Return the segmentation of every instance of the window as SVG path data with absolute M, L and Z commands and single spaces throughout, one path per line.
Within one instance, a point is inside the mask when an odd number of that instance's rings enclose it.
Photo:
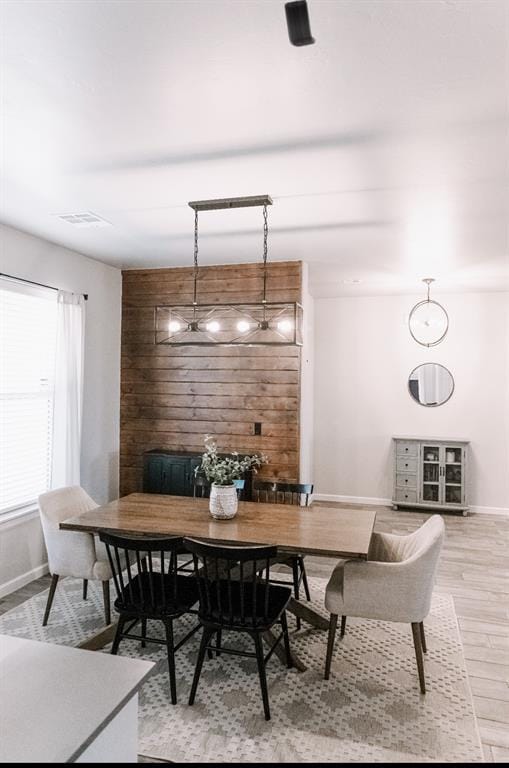
M 53 387 L 56 343 L 57 291 L 40 288 L 0 277 L 0 514 L 25 506 L 36 501 L 39 494 L 49 490 L 51 482 L 53 400 Z

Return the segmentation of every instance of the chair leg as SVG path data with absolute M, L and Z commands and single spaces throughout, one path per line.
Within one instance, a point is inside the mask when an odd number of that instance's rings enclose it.
M 222 630 L 218 630 L 217 632 L 216 643 L 216 657 L 220 656 L 221 647 L 222 635 Z
M 287 666 L 289 669 L 293 667 L 293 663 L 291 655 L 289 638 L 287 618 L 285 610 L 281 616 L 281 622 L 286 656 Z
M 343 615 L 341 616 L 341 620 L 340 637 L 342 638 L 344 637 L 346 628 L 346 623 L 347 617 Z
M 420 624 L 416 622 L 411 624 L 415 650 L 421 693 L 425 694 L 426 692 L 423 661 L 420 628 Z
M 124 625 L 126 621 L 125 617 L 121 615 L 119 618 L 114 639 L 112 644 L 111 653 L 113 655 L 117 655 L 120 642 L 122 638 L 122 634 Z
M 294 585 L 294 594 L 295 600 L 299 601 L 299 594 L 300 596 L 299 587 L 299 570 L 297 557 L 292 560 L 293 581 Z M 301 627 L 301 621 L 300 617 L 296 616 L 296 626 L 298 631 Z
M 305 567 L 304 558 L 300 556 L 299 560 L 301 571 L 302 576 L 302 580 L 307 601 L 311 601 L 310 592 Z
M 330 676 L 330 671 L 334 646 L 336 632 L 338 619 L 338 614 L 331 614 L 329 627 L 327 648 L 325 670 L 324 679 L 328 680 Z
M 57 585 L 59 579 L 59 575 L 53 574 L 48 596 L 47 602 L 42 625 L 46 626 L 48 622 L 49 616 L 53 601 Z
M 83 600 L 87 600 L 88 581 L 89 580 L 85 579 L 83 581 Z
M 424 626 L 423 622 L 420 622 L 420 631 L 421 643 L 422 649 L 424 653 L 427 653 L 427 648 L 425 635 Z
M 142 639 L 141 642 L 141 647 L 144 648 L 146 647 L 147 622 L 147 621 L 146 617 L 145 619 L 141 619 L 141 635 Z
M 266 677 L 264 656 L 261 637 L 259 633 L 255 633 L 253 637 L 255 644 L 259 676 L 262 695 L 265 718 L 266 722 L 270 720 L 270 711 L 268 693 Z
M 188 704 L 193 706 L 195 698 L 200 676 L 205 655 L 206 647 L 214 631 L 204 627 L 201 641 L 191 690 Z
M 105 622 L 107 626 L 111 623 L 110 604 L 110 598 L 109 581 L 102 581 L 103 590 L 104 608 L 105 618 Z
M 170 619 L 164 622 L 165 626 L 169 671 L 170 681 L 171 701 L 174 706 L 177 702 L 176 684 L 175 663 L 174 641 L 173 628 L 173 621 Z

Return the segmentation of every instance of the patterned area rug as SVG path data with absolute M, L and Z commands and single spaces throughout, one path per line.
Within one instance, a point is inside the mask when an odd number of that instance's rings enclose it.
M 344 640 L 337 640 L 330 681 L 323 680 L 327 633 L 307 627 L 291 633 L 291 645 L 308 667 L 305 673 L 285 669 L 274 655 L 267 668 L 272 720 L 267 723 L 264 718 L 255 660 L 225 655 L 205 662 L 194 707 L 187 705 L 199 639 L 198 634 L 177 653 L 178 706 L 170 705 L 167 665 L 164 647 L 152 645 L 143 650 L 136 641 L 122 641 L 120 654 L 147 658 L 158 663 L 153 675 L 145 684 L 140 697 L 140 752 L 143 756 L 181 762 L 483 762 L 483 758 L 452 597 L 444 594 L 434 595 L 432 611 L 425 623 L 428 648 L 425 663 L 428 693 L 420 695 L 410 626 L 350 618 Z M 47 592 L 41 593 L 0 617 L 0 633 L 74 646 L 102 627 L 102 595 L 96 584 L 90 583 L 88 601 L 81 600 L 82 581 L 66 579 L 59 584 L 47 629 L 41 626 Z M 324 579 L 309 579 L 315 608 L 323 613 Z M 194 616 L 179 620 L 177 638 L 195 622 Z M 149 626 L 149 635 L 161 637 L 158 622 Z M 233 648 L 239 639 L 225 636 L 224 642 Z

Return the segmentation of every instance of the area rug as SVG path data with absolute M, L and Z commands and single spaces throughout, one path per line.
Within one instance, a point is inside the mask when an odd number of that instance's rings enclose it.
M 224 655 L 205 662 L 194 707 L 187 705 L 199 640 L 198 634 L 177 653 L 177 680 L 179 703 L 173 707 L 169 700 L 169 683 L 165 650 L 161 645 L 142 648 L 134 641 L 122 641 L 121 655 L 153 660 L 158 664 L 140 693 L 139 750 L 144 757 L 184 762 L 484 762 L 452 597 L 445 594 L 434 594 L 431 614 L 425 622 L 428 651 L 424 659 L 428 693 L 420 695 L 410 626 L 349 618 L 345 639 L 337 640 L 330 681 L 323 680 L 327 633 L 304 627 L 291 633 L 292 647 L 308 667 L 304 673 L 286 669 L 274 655 L 267 668 L 272 721 L 264 721 L 256 664 L 253 660 Z M 0 617 L 0 633 L 74 646 L 102 627 L 102 594 L 95 584 L 90 583 L 88 601 L 81 599 L 82 582 L 66 578 L 58 585 L 49 625 L 45 629 L 41 625 L 47 590 Z M 310 579 L 314 608 L 326 615 L 323 606 L 325 580 Z M 177 639 L 193 624 L 195 617 L 186 617 L 178 621 Z M 248 647 L 232 634 L 223 641 L 232 647 Z M 160 631 L 157 621 L 148 630 L 153 636 Z

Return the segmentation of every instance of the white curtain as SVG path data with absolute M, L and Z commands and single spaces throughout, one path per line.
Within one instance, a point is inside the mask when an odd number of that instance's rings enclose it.
M 85 313 L 83 296 L 59 290 L 57 299 L 58 305 L 56 357 L 55 366 L 52 457 L 52 472 L 51 487 L 55 488 L 80 484 L 80 464 L 83 386 L 83 368 Z
M 417 377 L 419 384 L 419 399 L 422 404 L 431 405 L 439 404 L 447 400 L 450 394 L 450 375 L 439 365 L 430 363 L 421 365 L 417 373 Z

